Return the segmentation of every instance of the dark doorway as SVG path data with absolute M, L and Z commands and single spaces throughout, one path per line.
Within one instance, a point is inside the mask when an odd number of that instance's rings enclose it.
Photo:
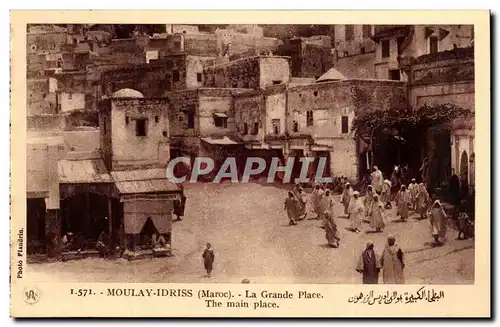
M 43 253 L 45 252 L 45 215 L 46 211 L 45 200 L 44 198 L 39 198 L 35 199 L 27 199 L 27 250 L 28 254 Z
M 81 193 L 61 201 L 62 223 L 62 235 L 70 232 L 76 235 L 80 234 L 88 242 L 92 243 L 96 242 L 102 231 L 108 231 L 109 228 L 107 219 L 108 215 L 108 198 L 105 196 L 92 193 Z

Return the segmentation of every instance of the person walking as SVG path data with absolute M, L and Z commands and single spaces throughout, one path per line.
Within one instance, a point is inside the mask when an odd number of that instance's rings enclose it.
M 417 195 L 419 188 L 415 178 L 412 178 L 412 179 L 409 185 L 408 186 L 408 190 L 410 194 L 410 203 L 409 205 L 411 210 L 416 210 L 416 201 Z
M 373 201 L 371 205 L 372 206 L 371 210 L 370 223 L 370 227 L 374 228 L 376 232 L 380 232 L 384 227 L 385 229 L 385 223 L 383 215 L 384 215 L 384 206 L 379 197 L 376 193 L 373 198 Z
M 326 237 L 329 246 L 336 248 L 338 248 L 339 247 L 340 235 L 332 211 L 328 210 L 324 213 L 324 225 Z
M 405 185 L 401 185 L 400 190 L 397 195 L 396 198 L 397 205 L 398 209 L 398 214 L 401 218 L 402 221 L 406 221 L 408 219 L 409 215 L 409 211 L 410 195 L 408 191 L 406 189 Z
M 441 245 L 443 244 L 441 240 L 445 238 L 447 230 L 447 216 L 439 200 L 435 200 L 433 204 L 429 213 L 430 217 L 431 234 L 434 239 L 434 243 L 437 245 Z
M 206 243 L 206 247 L 202 255 L 202 256 L 204 263 L 204 267 L 207 273 L 206 277 L 211 277 L 211 273 L 213 268 L 213 264 L 215 259 L 215 255 L 210 243 Z
M 391 201 L 391 183 L 388 179 L 384 180 L 382 189 L 381 194 L 381 201 L 383 202 L 386 209 L 390 209 L 392 208 Z
M 288 196 L 285 201 L 285 210 L 286 210 L 289 221 L 289 225 L 297 225 L 296 220 L 298 216 L 298 208 L 299 204 L 297 200 L 292 192 L 288 192 Z
M 349 228 L 352 232 L 360 233 L 361 224 L 363 215 L 364 215 L 364 209 L 363 205 L 359 196 L 360 195 L 358 191 L 354 191 L 356 192 L 353 192 L 353 198 L 351 199 L 351 203 L 348 210 L 349 214 L 349 218 L 351 222 Z
M 356 271 L 362 274 L 362 280 L 363 284 L 378 284 L 380 270 L 381 268 L 380 261 L 376 254 L 374 250 L 374 244 L 372 241 L 368 241 L 365 249 L 362 253 L 358 261 Z
M 353 193 L 353 189 L 350 183 L 348 182 L 346 182 L 344 186 L 344 189 L 341 198 L 341 203 L 343 204 L 344 208 L 344 214 L 348 217 L 349 217 L 349 213 L 348 211 Z
M 418 214 L 419 214 L 421 219 L 427 218 L 427 215 L 428 207 L 430 203 L 430 197 L 424 183 L 420 183 L 418 187 L 418 190 L 416 198 L 416 210 Z
M 383 175 L 381 171 L 379 170 L 378 166 L 374 166 L 373 169 L 373 171 L 371 175 L 371 185 L 373 188 L 374 192 L 377 192 L 379 195 L 382 191 L 383 181 Z
M 388 235 L 387 242 L 382 254 L 381 262 L 383 281 L 384 284 L 404 284 L 404 279 L 403 272 L 405 267 L 404 260 L 404 254 L 400 247 L 396 243 L 396 238 L 392 235 Z
M 295 194 L 296 197 L 298 201 L 299 209 L 298 216 L 298 220 L 302 220 L 306 218 L 307 214 L 307 196 L 302 187 L 300 186 L 299 185 Z

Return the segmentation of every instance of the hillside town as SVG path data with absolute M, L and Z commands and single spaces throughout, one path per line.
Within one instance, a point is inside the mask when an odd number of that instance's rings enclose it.
M 202 282 L 205 271 L 212 281 L 237 282 L 246 277 L 252 282 L 374 283 L 373 275 L 386 283 L 474 283 L 474 93 L 474 30 L 472 25 L 330 25 L 303 33 L 294 24 L 294 35 L 278 36 L 271 25 L 148 25 L 60 24 L 27 26 L 27 240 L 30 269 L 40 277 L 97 281 Z M 262 158 L 267 167 L 247 183 L 212 182 L 227 158 L 235 158 L 238 177 L 243 175 L 248 158 Z M 175 166 L 175 175 L 190 175 L 197 158 L 208 158 L 215 163 L 210 172 L 196 178 L 196 183 L 174 183 L 165 174 L 170 162 L 181 157 L 190 159 Z M 276 157 L 283 166 L 292 158 L 291 175 L 294 179 L 303 173 L 299 158 L 312 158 L 306 173 L 311 182 L 285 183 L 280 173 L 269 183 L 269 168 Z M 396 251 L 400 272 L 387 272 L 388 252 Z M 442 266 L 444 261 L 451 268 L 436 278 L 431 264 Z M 150 272 L 138 277 L 137 265 L 148 265 Z M 314 183 L 317 174 L 331 178 L 329 183 Z M 109 262 L 121 262 L 120 273 Z M 367 261 L 376 263 L 370 276 Z M 370 255 L 380 256 L 380 260 L 369 260 Z

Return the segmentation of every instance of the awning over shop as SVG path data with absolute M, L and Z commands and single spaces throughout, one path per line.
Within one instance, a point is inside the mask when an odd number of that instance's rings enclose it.
M 174 183 L 170 181 L 166 178 L 166 169 L 142 169 L 144 170 L 121 171 L 114 171 L 110 173 L 115 181 L 115 184 L 120 194 L 122 195 L 146 193 L 164 193 L 179 192 L 180 188 Z
M 100 159 L 91 159 L 89 160 L 60 160 L 58 163 L 58 168 L 59 182 L 62 184 L 84 184 L 109 183 L 113 183 L 113 180 L 105 167 L 104 162 Z
M 214 113 L 214 116 L 222 118 L 226 118 L 228 117 L 226 113 L 221 112 L 218 112 Z
M 209 137 L 201 138 L 201 140 L 212 145 L 235 145 L 239 144 L 239 143 L 232 140 L 228 137 L 226 136 L 222 136 L 224 137 L 218 138 Z

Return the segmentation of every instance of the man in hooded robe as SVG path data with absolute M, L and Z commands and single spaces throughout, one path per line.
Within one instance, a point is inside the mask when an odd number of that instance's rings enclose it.
M 330 190 L 326 190 L 323 196 L 319 205 L 319 210 L 320 218 L 322 221 L 322 225 L 324 228 L 324 213 L 329 210 L 331 211 L 333 206 L 333 198 L 330 193 Z
M 432 206 L 429 214 L 430 214 L 431 233 L 434 239 L 435 244 L 442 244 L 441 240 L 446 236 L 447 226 L 447 216 L 439 200 L 435 200 Z
M 316 219 L 320 219 L 320 204 L 324 193 L 319 184 L 318 183 L 315 187 L 315 188 L 312 193 L 311 199 L 314 213 L 316 213 L 317 216 Z
M 307 215 L 307 196 L 302 187 L 300 186 L 299 185 L 295 194 L 299 204 L 299 214 L 298 219 L 301 220 L 305 219 Z
M 348 211 L 351 200 L 353 194 L 353 190 L 352 187 L 349 182 L 346 182 L 344 186 L 344 189 L 341 198 L 341 203 L 343 204 L 344 208 L 344 213 L 347 217 L 349 215 L 349 211 Z
M 403 271 L 405 267 L 404 260 L 404 255 L 402 250 L 396 243 L 395 237 L 392 235 L 388 235 L 387 242 L 382 254 L 381 261 L 381 266 L 383 270 L 383 284 L 404 284 L 404 280 Z
M 416 210 L 422 219 L 427 217 L 427 210 L 430 202 L 430 198 L 429 193 L 428 193 L 424 183 L 420 183 L 418 186 L 418 190 L 416 198 Z
M 364 204 L 366 211 L 366 218 L 369 220 L 371 216 L 372 212 L 371 214 L 372 205 L 374 197 L 373 189 L 371 185 L 370 184 L 367 188 L 367 190 L 364 199 Z
M 373 198 L 373 201 L 371 205 L 372 206 L 371 211 L 370 223 L 370 227 L 374 228 L 377 232 L 380 232 L 384 227 L 385 229 L 385 224 L 383 215 L 384 213 L 384 205 L 380 200 L 379 196 L 376 193 Z
M 380 194 L 382 190 L 383 180 L 383 175 L 381 171 L 379 170 L 377 166 L 374 166 L 373 169 L 374 170 L 371 175 L 371 180 L 372 178 L 371 185 L 373 188 L 374 192 L 376 192 L 379 194 Z
M 384 180 L 381 195 L 381 200 L 384 204 L 386 209 L 391 208 L 392 208 L 391 201 L 391 182 L 388 180 Z
M 404 222 L 407 218 L 408 220 L 409 212 L 410 195 L 409 193 L 406 189 L 405 185 L 401 185 L 400 190 L 397 195 L 396 199 L 398 208 L 398 214 L 401 218 Z
M 416 210 L 416 199 L 419 188 L 415 178 L 413 178 L 408 186 L 408 190 L 410 194 L 410 207 L 412 210 Z
M 289 219 L 289 225 L 297 225 L 296 221 L 298 216 L 298 200 L 297 200 L 292 192 L 288 192 L 288 196 L 285 201 L 284 203 L 286 212 Z
M 332 211 L 328 210 L 324 212 L 324 225 L 326 236 L 325 234 L 328 244 L 332 247 L 337 248 L 339 245 L 340 238 L 340 234 L 337 227 Z
M 354 232 L 359 233 L 364 213 L 364 209 L 363 205 L 359 196 L 360 195 L 358 191 L 355 191 L 348 210 L 349 214 L 349 218 L 351 222 L 349 229 Z
M 378 284 L 379 275 L 381 267 L 379 259 L 375 253 L 374 248 L 374 242 L 368 241 L 365 249 L 362 253 L 358 261 L 356 270 L 363 275 L 362 280 L 364 284 Z

